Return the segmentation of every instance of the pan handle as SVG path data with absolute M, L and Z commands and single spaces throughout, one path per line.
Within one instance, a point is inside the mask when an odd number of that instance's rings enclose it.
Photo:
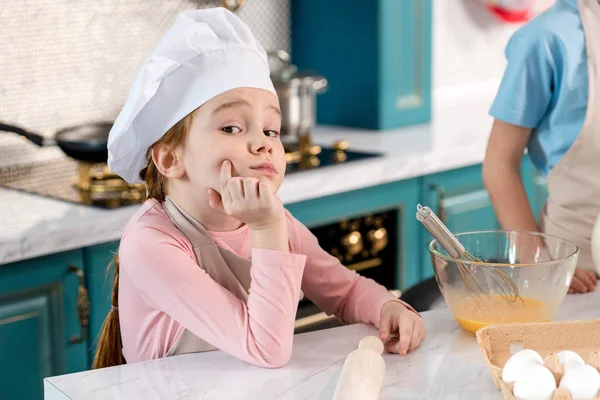
M 38 134 L 26 131 L 22 128 L 12 125 L 5 124 L 0 122 L 0 131 L 5 131 L 15 133 L 24 137 L 39 146 L 43 146 L 45 141 L 44 137 Z

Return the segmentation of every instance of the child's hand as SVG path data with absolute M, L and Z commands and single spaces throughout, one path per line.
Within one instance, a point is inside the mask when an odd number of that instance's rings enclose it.
M 589 270 L 575 269 L 574 277 L 573 278 L 568 292 L 569 294 L 578 293 L 585 293 L 590 292 L 595 290 L 598 281 L 594 272 Z
M 232 177 L 232 166 L 230 161 L 227 160 L 222 163 L 220 179 L 221 189 L 221 194 L 212 189 L 208 189 L 209 199 L 209 205 L 214 209 L 223 212 L 248 225 L 250 229 L 259 230 L 281 221 L 285 219 L 283 204 L 279 198 L 272 192 L 270 187 L 266 182 L 261 182 L 255 178 Z
M 402 355 L 406 355 L 408 351 L 415 350 L 426 337 L 426 329 L 421 317 L 416 313 L 408 309 L 402 303 L 392 300 L 384 304 L 381 311 L 381 317 L 379 327 L 379 336 L 381 340 L 385 342 L 385 350 L 390 353 L 398 353 Z M 395 334 L 398 334 L 398 338 Z

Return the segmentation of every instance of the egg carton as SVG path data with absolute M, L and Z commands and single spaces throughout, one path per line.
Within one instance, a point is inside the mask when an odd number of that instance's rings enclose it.
M 595 320 L 530 323 L 518 323 L 494 325 L 479 329 L 476 333 L 476 338 L 485 362 L 489 369 L 495 386 L 501 390 L 505 400 L 520 400 L 512 394 L 513 384 L 504 382 L 501 377 L 504 364 L 512 354 L 521 349 L 530 349 L 538 352 L 544 360 L 544 364 L 553 374 L 558 384 L 564 373 L 555 353 L 565 350 L 571 350 L 579 354 L 586 362 L 600 371 L 600 318 Z M 570 393 L 566 390 L 560 388 L 554 391 L 552 400 L 572 400 Z M 592 400 L 600 400 L 600 393 L 599 395 Z

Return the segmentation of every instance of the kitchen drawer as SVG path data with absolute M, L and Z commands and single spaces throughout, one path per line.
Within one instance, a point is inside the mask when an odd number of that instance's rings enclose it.
M 89 309 L 84 297 L 79 297 L 85 292 L 83 263 L 81 249 L 61 253 L 0 266 L 0 399 L 41 399 L 43 395 L 42 381 L 44 377 L 87 370 L 87 321 L 79 319 L 79 313 Z

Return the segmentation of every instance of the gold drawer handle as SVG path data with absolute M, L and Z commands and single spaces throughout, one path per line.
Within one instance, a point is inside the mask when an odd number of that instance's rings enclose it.
M 81 335 L 72 335 L 69 340 L 71 344 L 82 343 L 86 341 L 89 322 L 90 308 L 91 306 L 87 290 L 85 286 L 85 279 L 83 270 L 70 264 L 66 270 L 70 273 L 75 272 L 79 278 L 79 282 L 76 306 L 78 314 L 81 330 Z
M 348 265 L 347 268 L 356 271 L 360 271 L 364 270 L 381 266 L 383 262 L 381 258 L 373 258 L 375 259 L 371 259 L 363 261 Z

